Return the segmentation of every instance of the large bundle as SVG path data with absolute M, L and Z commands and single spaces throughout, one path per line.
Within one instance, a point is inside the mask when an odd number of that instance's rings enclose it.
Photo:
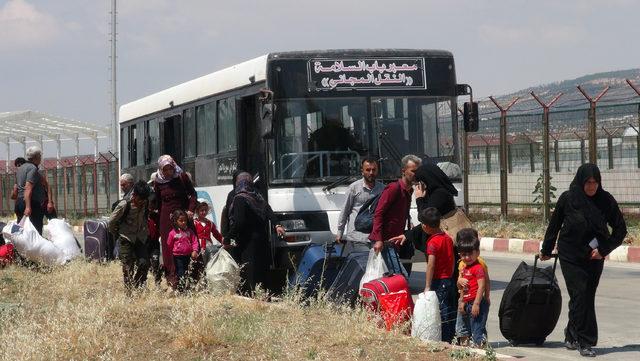
M 5 239 L 13 244 L 17 253 L 28 260 L 48 265 L 63 265 L 67 260 L 64 252 L 58 248 L 51 242 L 41 236 L 33 225 L 28 217 L 25 217 L 19 224 L 15 222 L 11 222 L 4 227 L 2 232 Z
M 65 260 L 68 261 L 81 255 L 81 248 L 73 233 L 71 226 L 62 219 L 50 219 L 47 226 L 49 238 L 54 245 L 64 253 Z

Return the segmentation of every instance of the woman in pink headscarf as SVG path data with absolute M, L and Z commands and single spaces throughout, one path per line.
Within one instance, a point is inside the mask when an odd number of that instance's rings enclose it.
M 158 169 L 153 178 L 153 186 L 156 197 L 157 208 L 159 212 L 159 229 L 161 237 L 161 242 L 163 262 L 165 271 L 165 276 L 169 285 L 174 289 L 177 285 L 177 281 L 172 253 L 167 244 L 167 237 L 172 228 L 172 222 L 170 218 L 171 213 L 178 209 L 186 211 L 190 218 L 192 217 L 197 201 L 196 193 L 193 185 L 190 179 L 176 163 L 170 155 L 162 155 L 158 160 Z

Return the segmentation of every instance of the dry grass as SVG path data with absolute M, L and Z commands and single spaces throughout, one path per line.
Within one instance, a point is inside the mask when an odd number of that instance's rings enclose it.
M 542 223 L 541 216 L 534 216 L 510 215 L 508 221 L 504 222 L 499 220 L 499 216 L 474 213 L 470 217 L 479 233 L 482 237 L 511 238 L 515 238 L 533 240 L 543 240 L 547 225 Z M 626 215 L 625 218 L 628 233 L 623 244 L 629 245 L 640 246 L 640 218 L 635 215 Z
M 129 359 L 166 360 L 377 360 L 449 359 L 450 351 L 439 344 L 427 344 L 394 332 L 386 332 L 377 328 L 364 312 L 334 308 L 323 302 L 315 302 L 305 307 L 300 306 L 295 295 L 287 295 L 282 302 L 269 303 L 228 295 L 215 297 L 204 293 L 187 296 L 172 296 L 154 288 L 130 298 L 125 296 L 118 264 L 101 265 L 79 261 L 69 265 L 44 272 L 13 266 L 0 270 L 0 360 L 125 360 Z

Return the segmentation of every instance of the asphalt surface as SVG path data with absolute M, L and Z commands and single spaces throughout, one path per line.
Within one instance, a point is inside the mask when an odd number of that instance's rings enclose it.
M 596 308 L 599 330 L 599 343 L 594 349 L 597 354 L 597 359 L 622 361 L 627 360 L 640 360 L 640 282 L 640 264 L 606 262 L 605 267 L 596 296 Z M 497 353 L 530 360 L 584 360 L 577 351 L 569 351 L 564 348 L 564 330 L 567 320 L 569 298 L 559 264 L 556 273 L 561 289 L 563 300 L 561 315 L 556 327 L 542 347 L 530 345 L 511 347 L 499 331 L 498 309 L 503 292 L 518 265 L 522 260 L 532 265 L 534 256 L 525 254 L 512 254 L 492 252 L 483 252 L 482 256 L 487 262 L 492 285 L 490 313 L 487 326 L 489 341 Z M 425 278 L 425 262 L 414 263 L 410 283 L 411 290 L 415 297 L 424 290 Z M 551 260 L 543 263 L 544 266 L 553 264 Z

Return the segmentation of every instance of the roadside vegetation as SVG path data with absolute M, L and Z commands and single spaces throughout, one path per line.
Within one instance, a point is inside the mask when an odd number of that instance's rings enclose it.
M 296 295 L 286 295 L 281 302 L 266 302 L 229 295 L 217 296 L 201 293 L 188 296 L 172 296 L 154 287 L 131 298 L 124 296 L 119 263 L 101 265 L 78 260 L 66 266 L 48 270 L 34 270 L 14 265 L 0 271 L 0 356 L 0 360 L 56 360 L 60 359 L 127 360 L 412 360 L 447 360 L 452 356 L 451 350 L 438 343 L 430 344 L 402 335 L 402 330 L 387 332 L 377 327 L 364 311 L 333 307 L 325 302 L 316 302 L 303 307 Z

